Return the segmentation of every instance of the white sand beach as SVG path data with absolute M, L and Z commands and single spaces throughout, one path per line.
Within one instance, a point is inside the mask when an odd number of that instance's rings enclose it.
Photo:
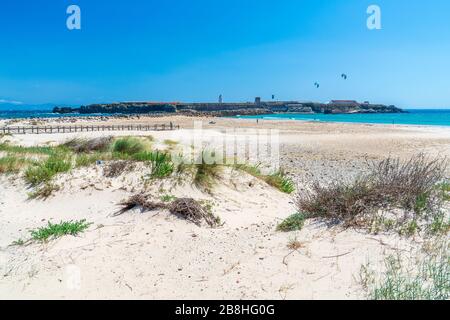
M 373 234 L 353 228 L 330 227 L 319 221 L 308 220 L 303 230 L 287 233 L 276 231 L 277 224 L 297 211 L 294 196 L 283 193 L 250 174 L 227 168 L 210 193 L 201 190 L 191 183 L 177 183 L 167 180 L 144 183 L 143 178 L 150 169 L 139 164 L 133 170 L 111 178 L 103 176 L 104 164 L 77 169 L 58 175 L 54 182 L 61 188 L 45 200 L 29 199 L 29 188 L 19 175 L 0 175 L 0 299 L 54 299 L 335 299 L 366 299 L 366 292 L 358 279 L 361 266 L 369 261 L 375 268 L 383 269 L 383 259 L 389 254 L 415 252 L 427 241 L 421 237 L 403 237 L 394 233 Z M 380 160 L 390 155 L 406 159 L 421 152 L 431 156 L 450 157 L 450 128 L 433 127 L 324 123 L 289 121 L 259 121 L 238 119 L 178 117 L 156 118 L 140 118 L 99 120 L 93 119 L 72 119 L 78 123 L 174 123 L 181 126 L 181 130 L 162 132 L 93 132 L 3 136 L 0 141 L 22 146 L 57 145 L 74 138 L 91 138 L 110 135 L 119 136 L 153 136 L 153 148 L 164 148 L 164 140 L 170 139 L 189 146 L 194 121 L 201 121 L 207 135 L 220 136 L 231 134 L 225 130 L 232 128 L 279 129 L 280 165 L 301 191 L 305 181 L 314 179 L 325 182 L 336 177 L 353 177 L 367 170 L 367 161 Z M 121 201 L 137 193 L 159 196 L 167 194 L 180 198 L 189 197 L 210 202 L 214 213 L 224 224 L 217 228 L 199 226 L 174 216 L 166 210 L 141 212 L 137 208 L 115 217 Z M 92 223 L 85 232 L 76 236 L 66 236 L 44 243 L 31 243 L 21 246 L 10 245 L 18 239 L 27 239 L 30 231 L 49 223 L 83 219 Z M 296 251 L 287 247 L 294 239 L 300 244 Z M 54 119 L 44 121 L 47 125 L 62 123 Z M 29 124 L 27 119 L 12 125 Z M 271 165 L 263 161 L 262 167 Z

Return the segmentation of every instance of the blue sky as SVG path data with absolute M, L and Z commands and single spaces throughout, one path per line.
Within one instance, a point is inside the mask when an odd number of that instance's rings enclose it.
M 216 101 L 219 94 L 223 94 L 225 101 L 251 101 L 256 95 L 269 100 L 274 93 L 279 100 L 292 99 L 322 101 L 333 99 L 353 99 L 397 105 L 401 107 L 450 107 L 450 21 L 450 1 L 446 0 L 291 0 L 284 1 L 260 0 L 158 0 L 70 0 L 1 0 L 0 8 L 0 101 L 19 101 L 30 103 L 82 104 L 130 100 L 175 101 Z M 366 8 L 373 3 L 379 5 L 382 11 L 382 30 L 368 30 L 366 26 Z M 71 3 L 81 7 L 82 30 L 69 31 L 66 27 L 66 9 Z M 347 82 L 340 78 L 342 72 L 348 75 Z M 320 83 L 320 89 L 314 88 L 314 81 Z

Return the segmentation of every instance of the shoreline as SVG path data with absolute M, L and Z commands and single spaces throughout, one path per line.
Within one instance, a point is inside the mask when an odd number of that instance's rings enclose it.
M 262 114 L 253 116 L 249 115 L 223 116 L 219 116 L 215 114 L 191 114 L 181 113 L 177 114 L 163 113 L 159 113 L 151 114 L 145 113 L 143 114 L 76 114 L 68 116 L 63 115 L 52 117 L 33 117 L 11 118 L 0 118 L 0 127 L 10 126 L 15 126 L 19 124 L 28 122 L 28 125 L 33 125 L 33 123 L 52 123 L 57 124 L 61 123 L 90 122 L 107 122 L 111 121 L 122 120 L 126 122 L 131 121 L 138 121 L 159 119 L 163 119 L 167 120 L 180 118 L 203 119 L 228 119 L 254 121 L 258 120 L 261 121 L 286 122 L 293 121 L 301 123 L 313 123 L 357 125 L 379 126 L 417 128 L 436 128 L 441 129 L 450 128 L 450 124 L 424 124 L 388 122 L 380 123 L 376 122 L 354 121 L 337 120 L 319 119 L 299 119 L 283 117 L 277 117 L 277 115 L 283 115 L 288 113 Z M 383 113 L 363 114 L 366 115 L 372 115 L 377 116 Z M 356 114 L 337 114 L 344 116 L 353 116 Z M 305 113 L 289 113 L 293 115 L 300 115 Z M 317 116 L 324 116 L 318 113 Z

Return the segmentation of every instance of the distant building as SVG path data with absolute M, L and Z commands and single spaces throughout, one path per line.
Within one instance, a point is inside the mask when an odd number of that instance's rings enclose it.
M 357 101 L 353 100 L 332 100 L 330 103 L 330 104 L 335 105 L 347 106 L 351 106 L 358 107 L 360 105 Z
M 260 105 L 261 103 L 261 98 L 260 97 L 256 97 L 255 99 L 255 103 L 256 105 Z
M 221 93 L 219 96 L 219 103 L 223 103 L 223 97 Z

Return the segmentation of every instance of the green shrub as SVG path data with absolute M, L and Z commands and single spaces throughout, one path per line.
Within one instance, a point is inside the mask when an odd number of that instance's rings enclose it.
M 0 151 L 9 152 L 7 153 L 24 154 L 40 154 L 51 155 L 55 153 L 56 148 L 47 146 L 40 146 L 26 147 L 14 145 L 12 145 L 8 143 L 0 143 Z
M 295 191 L 295 187 L 294 182 L 281 171 L 279 171 L 271 175 L 265 176 L 264 180 L 270 185 L 276 188 L 285 193 L 290 194 Z
M 50 197 L 53 193 L 61 189 L 60 188 L 60 187 L 56 185 L 49 182 L 46 182 L 44 185 L 37 187 L 37 189 L 29 194 L 29 198 L 32 199 L 46 199 Z
M 194 184 L 199 187 L 207 191 L 211 191 L 211 190 L 215 184 L 217 179 L 219 179 L 223 168 L 223 166 L 213 161 L 210 163 L 208 163 L 212 161 L 206 161 L 206 158 L 209 157 L 209 159 L 214 159 L 214 151 L 211 152 L 207 151 L 202 151 L 202 160 L 200 164 L 195 165 L 196 169 L 194 179 Z
M 25 173 L 25 180 L 32 186 L 36 186 L 46 182 L 49 182 L 53 177 L 59 173 L 63 173 L 69 171 L 71 168 L 71 161 L 66 157 L 59 155 L 51 156 L 45 161 L 41 162 L 34 166 L 27 169 Z
M 107 137 L 101 137 L 90 139 L 78 139 L 78 138 L 70 140 L 63 144 L 62 146 L 76 153 L 102 152 L 108 151 L 110 147 L 114 137 L 109 136 Z
M 296 213 L 283 220 L 279 225 L 278 223 L 277 229 L 278 231 L 287 232 L 295 231 L 300 230 L 303 228 L 305 221 L 305 215 L 301 213 Z
M 324 218 L 333 222 L 342 222 L 347 226 L 367 227 L 373 224 L 373 219 L 377 219 L 377 213 L 381 210 L 385 212 L 389 210 L 400 209 L 404 211 L 406 219 L 397 218 L 395 222 L 401 234 L 410 235 L 419 230 L 419 222 L 432 220 L 433 216 L 439 214 L 442 203 L 441 193 L 436 187 L 442 178 L 446 168 L 446 161 L 437 159 L 431 160 L 420 154 L 405 162 L 395 159 L 389 158 L 374 164 L 369 168 L 369 172 L 352 181 L 348 181 L 341 179 L 334 179 L 329 184 L 314 183 L 297 196 L 297 209 L 311 217 L 317 217 Z
M 30 161 L 26 159 L 17 157 L 12 155 L 7 155 L 7 156 L 0 158 L 0 174 L 8 174 L 15 173 L 19 172 L 21 168 L 30 163 Z
M 236 164 L 234 168 L 245 172 L 255 177 L 264 181 L 268 184 L 272 186 L 285 193 L 290 194 L 295 191 L 295 186 L 294 182 L 290 178 L 286 176 L 282 170 L 276 172 L 272 174 L 264 175 L 259 168 L 259 164 L 255 166 L 247 164 Z
M 171 160 L 170 154 L 165 153 L 157 151 L 152 152 L 144 151 L 133 155 L 133 159 L 137 161 L 150 162 L 151 166 L 151 172 L 150 176 L 153 178 L 164 178 L 170 176 L 174 171 L 174 165 Z
M 444 181 L 446 182 L 443 182 L 438 185 L 438 189 L 441 191 L 443 200 L 446 201 L 450 201 L 450 182 L 448 181 Z
M 390 256 L 385 260 L 386 270 L 380 278 L 369 281 L 369 297 L 375 300 L 448 300 L 450 297 L 450 257 L 448 253 L 448 247 L 445 247 L 436 254 L 429 255 L 414 262 L 413 268 L 405 268 L 400 258 L 396 256 Z
M 145 145 L 140 139 L 133 137 L 124 137 L 126 138 L 121 138 L 116 140 L 113 145 L 113 152 L 118 154 L 127 155 L 131 156 L 141 152 L 145 151 Z
M 160 197 L 161 201 L 166 202 L 170 202 L 175 200 L 176 198 L 176 197 L 171 195 L 165 194 L 167 195 L 164 195 Z
M 70 235 L 75 236 L 87 229 L 92 223 L 86 223 L 86 220 L 81 220 L 79 221 L 60 222 L 59 224 L 53 224 L 49 221 L 47 226 L 31 231 L 31 236 L 33 240 L 37 241 L 41 241 L 43 242 L 48 240 L 51 238 L 55 239 L 66 235 Z

